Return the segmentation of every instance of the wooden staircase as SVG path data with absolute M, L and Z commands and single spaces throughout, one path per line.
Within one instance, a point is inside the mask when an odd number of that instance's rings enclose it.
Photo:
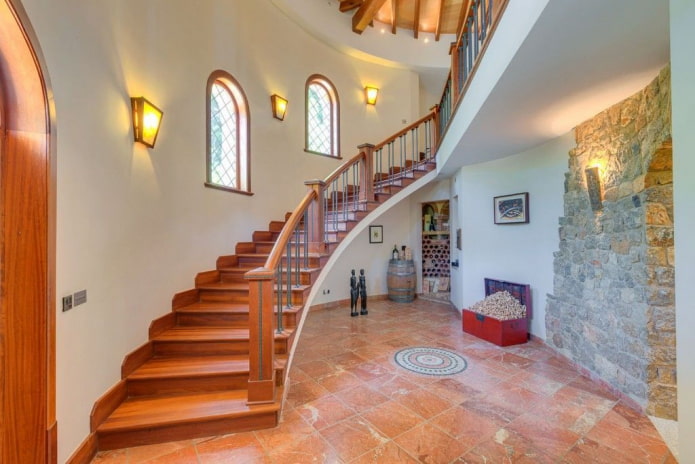
M 91 429 L 98 451 L 272 427 L 278 422 L 288 366 L 287 361 L 311 288 L 335 248 L 368 213 L 406 186 L 435 168 L 433 159 L 424 159 L 393 177 L 380 173 L 374 175 L 374 201 L 357 202 L 350 192 L 326 208 L 325 251 L 308 255 L 308 267 L 302 259 L 298 286 L 291 285 L 291 305 L 282 311 L 283 331 L 274 333 L 274 367 L 277 392 L 275 401 L 252 405 L 248 400 L 250 338 L 249 301 L 249 283 L 245 278 L 246 273 L 264 265 L 284 225 L 285 221 L 270 221 L 268 230 L 252 232 L 252 241 L 237 243 L 234 254 L 217 258 L 216 269 L 199 273 L 195 279 L 195 288 L 176 294 L 173 298 L 171 312 L 153 321 L 149 330 L 149 341 L 126 356 L 122 366 L 122 379 L 95 403 L 91 416 Z M 293 258 L 284 257 L 281 266 L 295 265 Z

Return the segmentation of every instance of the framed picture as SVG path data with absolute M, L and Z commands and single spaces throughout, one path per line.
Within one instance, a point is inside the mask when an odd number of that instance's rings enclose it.
M 383 243 L 383 226 L 379 225 L 369 225 L 369 243 Z
M 494 209 L 494 224 L 508 224 L 529 223 L 529 201 L 528 192 L 514 194 L 494 197 L 493 201 Z

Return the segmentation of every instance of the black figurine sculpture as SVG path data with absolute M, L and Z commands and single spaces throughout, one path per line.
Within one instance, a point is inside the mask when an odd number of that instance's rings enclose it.
M 367 306 L 366 279 L 364 273 L 364 269 L 360 269 L 359 284 L 359 289 L 361 305 L 361 309 L 360 314 L 363 315 L 368 315 Z
M 358 316 L 357 307 L 357 301 L 359 293 L 359 289 L 358 280 L 355 274 L 355 269 L 351 270 L 350 285 L 350 290 L 351 312 L 351 317 Z

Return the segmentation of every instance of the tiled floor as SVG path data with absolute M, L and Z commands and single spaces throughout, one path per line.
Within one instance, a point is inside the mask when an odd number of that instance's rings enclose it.
M 461 332 L 459 314 L 447 305 L 417 299 L 414 304 L 399 304 L 386 301 L 370 302 L 369 315 L 351 319 L 347 308 L 311 312 L 307 318 L 290 374 L 290 386 L 281 424 L 273 429 L 99 453 L 93 463 L 237 463 L 612 463 L 671 463 L 676 462 L 648 418 L 622 405 L 614 396 L 575 372 L 550 350 L 535 342 L 503 349 Z M 415 375 L 393 363 L 394 352 L 408 346 L 440 347 L 456 351 L 469 362 L 465 372 L 446 378 Z

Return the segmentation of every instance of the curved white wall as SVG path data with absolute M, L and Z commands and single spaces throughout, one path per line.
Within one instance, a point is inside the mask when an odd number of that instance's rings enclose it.
M 57 309 L 57 408 L 59 427 L 59 461 L 63 463 L 89 432 L 89 414 L 94 401 L 119 379 L 122 357 L 146 340 L 149 321 L 169 311 L 173 294 L 192 287 L 195 273 L 214 268 L 216 256 L 233 253 L 236 241 L 250 241 L 252 231 L 265 229 L 270 219 L 283 219 L 285 211 L 291 211 L 305 191 L 303 180 L 325 176 L 342 161 L 304 153 L 304 83 L 309 74 L 324 73 L 335 85 L 340 95 L 342 128 L 341 143 L 344 158 L 357 154 L 356 145 L 366 142 L 376 143 L 419 117 L 419 82 L 416 73 L 356 60 L 321 43 L 286 18 L 270 1 L 253 1 L 123 0 L 116 2 L 22 0 L 41 44 L 55 94 L 58 140 L 57 298 L 87 288 L 88 302 L 65 313 Z M 251 183 L 254 196 L 244 196 L 205 188 L 205 84 L 211 71 L 225 68 L 242 86 L 249 100 L 251 120 Z M 129 96 L 144 95 L 164 110 L 163 125 L 156 148 L 149 150 L 132 143 Z M 271 118 L 269 95 L 279 93 L 289 100 L 288 115 L 283 123 Z M 369 108 L 363 101 L 363 88 L 368 82 L 381 88 L 378 106 Z
M 567 169 L 568 153 L 574 144 L 573 132 L 534 148 L 504 159 L 461 168 L 455 176 L 451 188 L 458 196 L 458 225 L 462 230 L 462 251 L 454 250 L 451 259 L 459 259 L 460 267 L 452 271 L 452 301 L 459 311 L 484 298 L 484 277 L 492 278 L 531 285 L 533 310 L 530 332 L 545 340 L 545 317 L 546 295 L 553 292 L 553 253 L 558 247 L 558 218 L 563 215 L 564 174 Z M 493 221 L 493 197 L 520 192 L 529 192 L 529 224 L 495 225 Z

